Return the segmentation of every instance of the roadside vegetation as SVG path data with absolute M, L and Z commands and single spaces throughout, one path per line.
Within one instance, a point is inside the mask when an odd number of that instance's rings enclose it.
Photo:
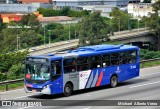
M 22 88 L 24 86 L 24 82 L 20 82 L 18 83 L 9 84 L 8 86 L 8 89 L 11 90 L 12 89 L 13 90 L 18 88 Z M 0 86 L 0 92 L 6 91 L 6 87 L 7 86 L 4 85 Z
M 91 12 L 86 10 L 78 11 L 72 10 L 68 7 L 66 7 L 61 10 L 55 10 L 51 9 L 47 8 L 49 9 L 40 8 L 38 9 L 39 13 L 43 15 L 44 17 L 57 16 L 62 16 L 77 17 L 84 17 L 89 15 L 90 13 Z

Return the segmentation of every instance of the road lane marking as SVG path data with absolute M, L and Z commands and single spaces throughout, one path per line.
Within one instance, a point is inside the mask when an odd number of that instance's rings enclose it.
M 139 76 L 146 76 L 150 75 L 159 74 L 160 72 L 155 72 L 157 73 L 152 73 L 141 75 Z
M 149 83 L 139 85 L 128 87 L 131 88 L 132 88 L 144 86 L 154 84 L 160 83 L 160 81 L 155 82 Z
M 85 107 L 87 108 L 82 108 L 85 109 L 91 109 L 93 107 Z
M 30 107 L 26 107 L 18 108 L 19 109 L 25 109 L 30 108 L 35 106 L 28 106 Z
M 15 97 L 14 99 L 24 98 L 25 97 L 29 97 L 33 95 L 27 95 L 25 96 Z
M 85 95 L 89 97 L 90 95 L 89 94 Z
M 160 67 L 160 66 L 156 66 L 154 67 L 142 68 L 140 70 L 152 69 L 154 69 Z

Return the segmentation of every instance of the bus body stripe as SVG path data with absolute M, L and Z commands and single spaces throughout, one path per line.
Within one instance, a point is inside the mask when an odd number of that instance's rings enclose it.
M 96 83 L 98 79 L 98 68 L 97 71 L 93 81 L 91 87 L 95 87 Z
M 93 72 L 92 70 L 90 76 L 86 85 L 86 88 L 90 88 L 91 84 L 93 80 Z
M 98 79 L 97 84 L 96 82 L 96 87 L 99 86 L 100 86 L 103 76 L 103 70 L 102 70 Z

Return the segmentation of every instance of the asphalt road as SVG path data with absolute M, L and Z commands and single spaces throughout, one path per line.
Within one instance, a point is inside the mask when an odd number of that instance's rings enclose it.
M 0 99 L 3 100 L 42 100 L 51 101 L 51 100 L 54 102 L 53 100 L 75 100 L 73 101 L 80 100 L 160 100 L 160 66 L 156 66 L 158 67 L 154 67 L 141 69 L 140 76 L 136 78 L 129 80 L 119 84 L 119 86 L 115 88 L 110 88 L 109 86 L 105 86 L 97 88 L 90 89 L 78 91 L 74 92 L 72 96 L 68 97 L 63 97 L 63 94 L 57 95 L 48 96 L 31 94 L 26 94 L 23 89 L 13 90 L 15 91 L 1 92 L 0 95 Z M 113 108 L 111 109 L 129 109 L 127 108 L 136 109 L 160 109 L 160 105 L 159 107 L 157 106 L 131 106 L 130 107 L 126 106 L 81 106 L 83 104 L 83 101 L 79 101 L 77 104 L 80 106 L 56 106 L 52 107 L 51 106 L 45 107 L 0 107 L 0 109 L 2 108 L 7 109 L 53 109 L 104 109 L 108 108 L 107 109 Z M 88 104 L 86 103 L 84 103 L 84 104 Z

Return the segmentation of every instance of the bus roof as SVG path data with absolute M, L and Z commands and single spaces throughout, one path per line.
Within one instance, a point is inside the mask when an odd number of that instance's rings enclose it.
M 41 56 L 37 56 L 39 57 L 43 58 L 42 57 L 46 58 L 59 59 L 71 57 L 87 56 L 89 56 L 101 54 L 116 52 L 123 51 L 134 50 L 139 48 L 137 46 L 127 45 L 119 44 L 121 45 L 108 45 L 104 44 L 102 45 L 98 45 L 88 46 L 80 47 L 75 50 L 70 51 L 58 52 L 54 54 L 50 54 Z

